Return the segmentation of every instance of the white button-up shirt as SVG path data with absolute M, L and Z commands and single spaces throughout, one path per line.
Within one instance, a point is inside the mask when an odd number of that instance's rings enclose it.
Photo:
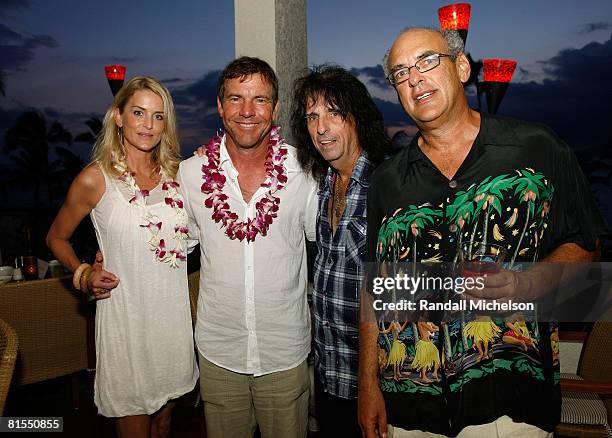
M 257 235 L 254 242 L 230 240 L 221 225 L 212 219 L 212 210 L 203 206 L 207 196 L 201 192 L 202 166 L 208 158 L 195 156 L 181 163 L 177 177 L 184 195 L 186 210 L 190 217 L 190 233 L 200 240 L 200 284 L 195 339 L 198 350 L 205 358 L 217 365 L 232 371 L 258 376 L 295 367 L 307 357 L 311 346 L 310 319 L 306 296 L 307 274 L 305 239 L 314 240 L 317 204 L 317 187 L 315 181 L 300 169 L 295 148 L 286 144 L 289 153 L 284 163 L 288 180 L 284 188 L 274 194 L 281 199 L 277 215 L 265 236 Z M 238 173 L 231 160 L 223 139 L 220 152 L 220 164 L 227 181 L 222 192 L 227 195 L 230 207 L 238 216 L 239 221 L 255 217 L 255 205 L 269 189 L 260 187 L 247 204 L 243 199 L 238 182 Z

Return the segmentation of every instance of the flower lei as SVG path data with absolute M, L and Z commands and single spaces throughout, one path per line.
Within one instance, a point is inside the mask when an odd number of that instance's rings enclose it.
M 284 140 L 279 134 L 280 127 L 272 126 L 265 164 L 266 172 L 266 180 L 260 185 L 269 189 L 261 199 L 255 205 L 256 211 L 255 218 L 244 221 L 238 222 L 238 215 L 230 209 L 227 195 L 223 193 L 226 179 L 220 166 L 220 147 L 222 139 L 219 134 L 215 135 L 205 147 L 205 153 L 208 159 L 207 164 L 202 165 L 203 181 L 201 188 L 202 193 L 211 195 L 204 200 L 205 207 L 213 209 L 212 219 L 217 223 L 222 222 L 222 226 L 226 228 L 226 235 L 232 240 L 237 239 L 241 241 L 246 238 L 247 242 L 253 242 L 258 234 L 265 236 L 279 209 L 280 199 L 273 195 L 285 186 L 287 179 L 284 162 L 287 157 L 287 148 L 283 147 Z
M 174 239 L 176 242 L 174 249 L 170 249 L 166 248 L 165 241 L 159 237 L 160 232 L 162 228 L 162 223 L 159 218 L 150 212 L 145 200 L 149 195 L 149 190 L 141 190 L 136 183 L 134 176 L 135 174 L 126 170 L 119 178 L 128 188 L 132 195 L 129 203 L 135 205 L 140 209 L 141 217 L 141 222 L 140 227 L 145 228 L 149 231 L 150 237 L 147 241 L 152 251 L 154 251 L 157 261 L 165 263 L 169 263 L 172 268 L 177 268 L 180 261 L 186 261 L 186 240 L 188 236 L 188 221 L 187 216 L 184 210 L 182 197 L 178 191 L 179 185 L 177 182 L 170 179 L 164 179 L 162 186 L 162 190 L 166 192 L 164 198 L 165 204 L 169 206 L 174 210 L 175 214 Z

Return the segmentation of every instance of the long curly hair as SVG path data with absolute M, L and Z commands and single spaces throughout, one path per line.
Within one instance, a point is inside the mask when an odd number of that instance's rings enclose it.
M 159 168 L 162 175 L 165 179 L 174 179 L 176 175 L 181 158 L 180 149 L 176 126 L 176 117 L 175 110 L 171 95 L 167 88 L 154 78 L 141 76 L 132 77 L 119 91 L 105 115 L 102 128 L 93 149 L 91 163 L 96 163 L 109 175 L 117 177 L 127 170 L 126 155 L 115 119 L 116 112 L 123 113 L 129 99 L 139 90 L 149 90 L 160 96 L 163 102 L 164 110 L 164 129 L 160 142 L 152 152 L 153 163 Z
M 323 65 L 311 69 L 307 75 L 297 80 L 294 86 L 294 94 L 291 118 L 291 126 L 298 151 L 298 160 L 305 171 L 310 172 L 315 179 L 319 179 L 326 174 L 329 164 L 320 154 L 313 143 L 307 127 L 306 114 L 307 106 L 321 97 L 332 107 L 338 110 L 344 121 L 350 118 L 354 121 L 360 146 L 367 154 L 369 160 L 375 165 L 380 164 L 391 149 L 391 143 L 385 131 L 382 115 L 374 102 L 365 85 L 344 68 L 333 65 Z

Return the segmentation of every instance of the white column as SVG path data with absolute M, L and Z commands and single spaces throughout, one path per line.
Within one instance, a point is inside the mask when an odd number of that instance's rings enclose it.
M 280 112 L 277 122 L 282 128 L 282 135 L 291 142 L 289 119 L 292 90 L 295 79 L 305 74 L 308 66 L 307 55 L 307 27 L 306 0 L 234 0 L 235 16 L 235 57 L 244 56 L 259 57 L 269 63 L 275 71 L 279 80 L 279 92 Z

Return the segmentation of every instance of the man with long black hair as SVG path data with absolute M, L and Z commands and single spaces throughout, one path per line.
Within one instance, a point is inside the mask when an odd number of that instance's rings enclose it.
M 345 69 L 334 66 L 325 66 L 313 70 L 296 82 L 292 123 L 300 164 L 319 181 L 319 192 L 317 226 L 317 253 L 314 272 L 314 327 L 317 412 L 321 435 L 332 436 L 338 427 L 343 436 L 361 436 L 357 418 L 358 324 L 359 293 L 365 255 L 366 209 L 366 196 L 372 171 L 382 160 L 391 143 L 385 133 L 382 117 L 365 86 Z

